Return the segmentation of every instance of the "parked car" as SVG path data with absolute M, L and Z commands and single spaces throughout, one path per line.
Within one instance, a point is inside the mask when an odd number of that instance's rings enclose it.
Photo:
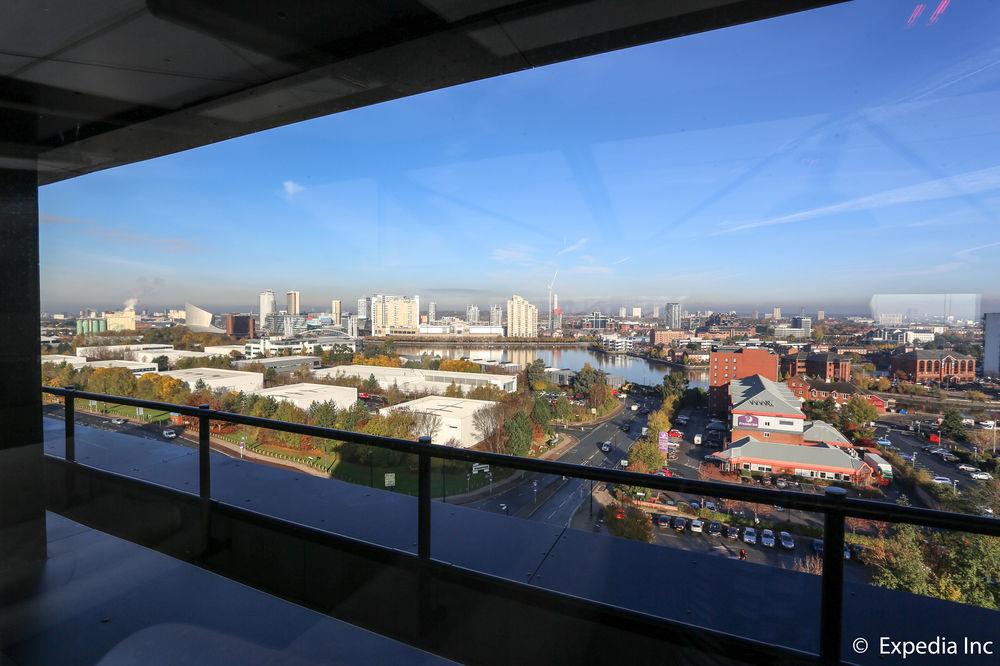
M 126 419 L 122 418 L 118 417 L 120 418 L 113 418 L 111 419 L 111 423 L 115 425 L 123 425 L 128 422 L 127 421 Z
M 717 509 L 716 505 L 714 502 L 710 501 L 705 501 L 704 504 L 704 508 L 710 511 L 716 511 Z
M 166 429 L 161 432 L 163 436 L 168 439 L 173 439 L 177 437 L 177 435 L 175 431 L 171 429 Z
M 959 464 L 957 467 L 958 470 L 967 473 L 972 473 L 982 471 L 977 468 L 971 465 L 967 464 Z
M 683 433 L 679 430 L 675 429 L 671 429 L 668 433 L 668 437 L 672 439 L 683 439 Z
M 682 532 L 685 530 L 687 523 L 686 519 L 678 516 L 673 519 L 673 526 L 676 531 Z
M 743 539 L 744 542 L 751 545 L 755 545 L 757 541 L 757 534 L 755 529 L 750 527 L 744 528 Z
M 775 537 L 773 531 L 769 529 L 764 529 L 761 534 L 761 545 L 768 547 L 774 547 L 775 543 Z
M 970 478 L 981 481 L 987 481 L 993 478 L 991 474 L 981 471 L 970 473 Z
M 670 528 L 670 517 L 666 515 L 661 514 L 656 517 L 656 525 L 660 528 Z
M 794 550 L 795 545 L 794 540 L 788 532 L 782 531 L 779 535 L 780 542 L 782 547 L 787 550 Z
M 812 544 L 812 548 L 814 552 L 818 556 L 822 556 L 824 552 L 824 545 L 822 539 L 813 539 Z
M 775 480 L 776 487 L 780 489 L 784 489 L 788 487 L 788 482 L 783 478 L 780 477 Z
M 689 504 L 692 510 L 697 511 L 701 510 L 701 503 L 697 500 L 690 500 Z
M 704 525 L 703 521 L 697 519 L 693 519 L 690 524 L 690 531 L 692 532 L 699 533 L 703 532 Z
M 954 462 L 960 459 L 952 453 L 945 453 L 940 456 L 944 462 Z
M 601 443 L 600 447 L 601 451 L 606 453 L 611 451 L 612 446 L 610 441 L 606 441 Z
M 722 524 L 716 521 L 711 521 L 708 526 L 706 531 L 708 535 L 717 536 L 722 536 Z
M 730 526 L 725 528 L 725 537 L 729 539 L 739 539 L 739 529 L 734 526 Z
M 886 447 L 891 446 L 891 442 L 888 437 L 884 436 L 875 441 L 880 446 Z
M 952 481 L 950 478 L 943 476 L 934 476 L 931 481 L 936 484 L 947 485 L 951 485 Z

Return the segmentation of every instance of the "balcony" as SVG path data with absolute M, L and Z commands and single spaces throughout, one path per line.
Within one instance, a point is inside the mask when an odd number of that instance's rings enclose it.
M 391 639 L 387 649 L 399 649 L 395 640 L 454 661 L 548 663 L 565 660 L 610 661 L 625 655 L 652 662 L 666 651 L 680 660 L 742 663 L 764 661 L 877 663 L 877 654 L 857 655 L 850 643 L 857 637 L 924 640 L 928 636 L 967 636 L 985 640 L 998 615 L 992 611 L 844 581 L 844 518 L 855 517 L 999 535 L 998 521 L 866 501 L 645 475 L 500 455 L 290 424 L 184 406 L 169 407 L 200 422 L 198 449 L 111 433 L 76 424 L 72 417 L 77 400 L 101 400 L 161 410 L 165 404 L 46 387 L 66 401 L 69 421 L 46 420 L 45 452 L 47 509 L 68 519 L 184 561 L 183 569 L 206 570 Z M 632 541 L 431 500 L 431 461 L 439 459 L 500 466 L 518 470 L 784 506 L 824 515 L 826 547 L 821 576 Z M 311 476 L 225 456 L 211 450 L 207 434 L 210 421 L 226 421 L 394 449 L 416 457 L 419 480 L 417 497 Z M 62 529 L 83 530 L 60 518 L 50 530 L 50 542 Z M 51 592 L 44 586 L 35 593 L 43 601 Z M 907 614 L 885 612 L 907 607 Z

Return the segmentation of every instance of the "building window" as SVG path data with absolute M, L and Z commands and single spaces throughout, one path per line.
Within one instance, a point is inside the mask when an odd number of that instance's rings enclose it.
M 770 433 L 768 432 L 764 432 L 763 435 L 765 437 L 769 437 L 770 435 Z

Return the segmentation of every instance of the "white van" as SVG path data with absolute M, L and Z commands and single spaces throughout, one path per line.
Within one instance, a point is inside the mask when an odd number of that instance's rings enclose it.
M 702 435 L 700 434 L 695 434 L 693 438 L 693 444 L 696 445 L 701 445 L 702 443 Z

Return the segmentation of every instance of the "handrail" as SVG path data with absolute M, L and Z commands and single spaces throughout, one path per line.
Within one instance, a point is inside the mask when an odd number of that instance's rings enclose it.
M 196 407 L 82 391 L 71 387 L 43 387 L 42 392 L 64 397 L 66 418 L 66 462 L 75 463 L 75 429 L 69 422 L 75 414 L 75 399 L 84 399 L 161 410 L 197 418 L 199 425 L 199 495 L 206 508 L 211 501 L 209 421 L 214 420 L 389 449 L 418 456 L 418 559 L 431 563 L 431 522 L 430 461 L 434 458 L 492 465 L 527 471 L 626 485 L 782 506 L 824 514 L 824 547 L 820 629 L 820 658 L 827 663 L 839 663 L 841 659 L 843 607 L 843 550 L 846 516 L 886 522 L 904 523 L 1000 537 L 1000 520 L 971 515 L 848 498 L 843 488 L 833 486 L 820 496 L 785 490 L 771 490 L 726 483 L 684 479 L 484 452 L 432 444 L 427 436 L 413 441 L 243 415 L 211 409 L 206 404 Z
M 824 513 L 832 511 L 843 512 L 850 517 L 949 529 L 991 536 L 1000 536 L 1000 519 L 851 498 L 832 499 L 824 495 L 809 495 L 795 491 L 761 488 L 718 482 L 658 476 L 626 471 L 451 447 L 317 426 L 243 415 L 219 410 L 82 391 L 68 388 L 44 386 L 41 391 L 49 394 L 147 408 L 272 430 L 385 448 L 412 455 L 428 453 L 431 457 L 472 463 L 489 464 L 525 471 L 573 477 L 614 484 L 640 486 L 659 490 L 709 496 L 763 504 L 778 505 L 793 509 Z

